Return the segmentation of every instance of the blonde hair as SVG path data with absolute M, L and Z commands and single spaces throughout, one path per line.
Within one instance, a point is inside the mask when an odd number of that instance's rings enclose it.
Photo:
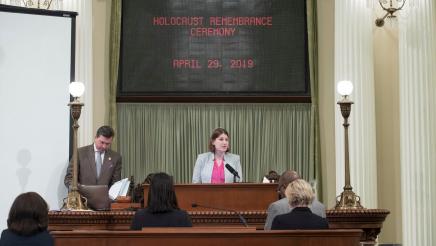
M 314 193 L 312 188 L 310 184 L 306 181 L 302 179 L 297 179 L 290 183 L 287 187 L 285 191 L 286 196 L 289 200 L 289 204 L 293 207 L 302 206 L 308 206 L 313 202 L 314 198 Z

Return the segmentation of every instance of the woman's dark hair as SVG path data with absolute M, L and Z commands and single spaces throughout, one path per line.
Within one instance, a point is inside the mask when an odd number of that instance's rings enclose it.
M 149 173 L 146 177 L 143 183 L 144 184 L 150 184 L 153 176 L 155 174 L 153 173 Z
M 219 137 L 219 136 L 223 134 L 228 135 L 226 136 L 230 138 L 230 137 L 228 133 L 225 129 L 221 128 L 218 128 L 214 129 L 210 138 L 209 141 L 208 145 L 209 151 L 214 152 L 215 152 L 215 146 L 213 145 L 213 141 Z M 229 152 L 230 150 L 230 142 L 229 145 L 226 152 Z
M 161 213 L 179 209 L 173 183 L 173 179 L 170 175 L 160 172 L 162 173 L 155 173 L 153 174 L 149 188 L 147 206 L 148 211 L 152 213 Z
M 48 206 L 45 200 L 38 194 L 34 192 L 26 192 L 28 193 L 23 193 L 16 197 L 11 207 L 7 221 L 8 229 L 17 234 L 27 236 L 35 234 L 39 232 L 47 230 L 48 224 Z

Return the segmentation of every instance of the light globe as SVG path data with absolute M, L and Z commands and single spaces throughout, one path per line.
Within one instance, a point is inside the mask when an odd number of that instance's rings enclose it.
M 69 93 L 75 98 L 77 98 L 83 95 L 85 88 L 83 82 L 71 82 L 69 86 Z
M 340 95 L 345 96 L 351 95 L 351 94 L 353 90 L 353 86 L 352 82 L 347 80 L 342 80 L 344 81 L 339 81 L 337 84 L 337 90 Z

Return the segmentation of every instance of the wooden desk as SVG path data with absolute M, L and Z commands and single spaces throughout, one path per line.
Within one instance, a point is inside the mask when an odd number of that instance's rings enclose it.
M 84 230 L 129 230 L 134 213 L 134 211 L 49 211 L 49 222 L 48 229 L 51 231 Z M 217 227 L 228 226 L 237 227 L 242 225 L 238 216 L 232 212 L 218 211 L 189 211 L 192 220 L 193 226 L 197 227 L 199 226 L 203 227 L 207 226 L 212 227 Z M 264 209 L 263 211 L 243 211 L 239 213 L 246 219 L 249 226 L 253 226 L 259 229 L 263 229 L 266 217 L 266 213 Z
M 238 211 L 265 211 L 271 203 L 278 199 L 277 190 L 277 184 L 250 183 L 232 183 L 230 184 L 176 184 L 175 189 L 179 206 L 182 209 L 189 211 L 212 211 L 217 209 L 206 208 L 199 206 L 195 208 L 191 206 L 194 202 L 199 205 Z M 148 185 L 144 185 L 144 204 L 147 204 L 148 192 Z
M 241 229 L 227 230 L 197 230 L 194 228 L 186 228 L 169 231 L 164 228 L 158 228 L 154 231 L 51 231 L 56 246 L 75 246 L 79 245 L 96 246 L 104 246 L 108 245 L 115 246 L 159 245 L 172 246 L 191 246 L 195 245 L 210 246 L 215 246 L 230 245 L 234 246 L 247 245 L 254 246 L 277 245 L 310 246 L 358 246 L 361 232 L 361 230 L 309 230 L 305 231 L 301 230 L 287 231 L 257 231 Z
M 201 205 L 231 210 L 235 210 L 245 218 L 250 226 L 254 226 L 258 229 L 262 229 L 264 225 L 266 217 L 266 210 L 270 203 L 277 200 L 276 193 L 277 184 L 261 184 L 239 183 L 235 184 L 209 185 L 207 184 L 180 184 L 176 185 L 176 191 L 180 207 L 188 211 L 192 219 L 194 227 L 201 226 L 209 226 L 213 227 L 226 226 L 238 227 L 242 224 L 239 218 L 234 212 L 199 207 L 195 208 L 191 207 L 192 203 L 196 203 Z M 68 230 L 83 229 L 104 230 L 129 230 L 134 211 L 85 212 L 51 211 L 49 214 L 49 230 Z M 360 209 L 356 210 L 327 210 L 326 213 L 330 228 L 335 229 L 363 229 L 361 240 L 363 242 L 374 242 L 381 230 L 383 222 L 389 213 L 387 209 Z M 144 197 L 147 198 L 148 192 L 148 186 L 144 186 Z
M 106 212 L 86 211 L 81 212 L 77 211 L 49 211 L 49 231 L 70 230 L 129 230 L 134 211 L 110 211 Z M 390 211 L 383 209 L 363 209 L 359 210 L 326 210 L 330 229 L 362 229 L 363 231 L 361 238 L 361 242 L 374 242 L 381 230 L 383 222 Z M 227 226 L 236 227 L 241 226 L 240 220 L 234 213 L 221 211 L 189 211 L 194 227 L 218 227 Z M 254 226 L 258 229 L 262 229 L 264 225 L 267 211 L 263 211 L 242 211 L 241 213 L 247 221 L 250 226 Z
M 194 226 L 241 226 L 241 221 L 237 214 L 232 210 L 236 211 L 244 217 L 249 225 L 262 229 L 264 225 L 266 217 L 266 210 L 270 203 L 277 200 L 277 184 L 247 183 L 237 183 L 233 184 L 179 184 L 175 185 L 176 192 L 179 206 L 190 214 Z M 109 230 L 129 230 L 134 211 L 109 211 L 105 212 L 87 211 L 49 211 L 49 230 L 69 230 L 80 229 Z M 200 207 L 192 208 L 192 203 L 196 203 L 200 205 L 224 209 L 223 210 Z M 148 194 L 148 185 L 144 185 L 144 196 L 146 205 Z

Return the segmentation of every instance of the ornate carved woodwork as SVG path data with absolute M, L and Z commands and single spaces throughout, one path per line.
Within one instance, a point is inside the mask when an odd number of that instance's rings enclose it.
M 57 246 L 75 246 L 79 245 L 96 246 L 104 246 L 108 245 L 115 246 L 152 245 L 178 246 L 207 245 L 231 245 L 235 246 L 244 245 L 256 246 L 275 245 L 312 246 L 324 245 L 325 246 L 358 246 L 361 230 L 317 230 L 273 231 L 260 231 L 235 228 L 231 230 L 221 229 L 205 230 L 204 228 L 199 229 L 195 228 L 153 228 L 152 230 L 138 231 L 55 231 L 51 233 Z
M 381 230 L 384 221 L 390 211 L 386 209 L 350 209 L 342 210 L 332 209 L 328 209 L 326 212 L 327 218 L 329 222 L 329 227 L 335 229 L 362 229 L 363 231 L 361 238 L 361 241 L 364 242 L 374 243 L 376 241 L 377 237 Z

